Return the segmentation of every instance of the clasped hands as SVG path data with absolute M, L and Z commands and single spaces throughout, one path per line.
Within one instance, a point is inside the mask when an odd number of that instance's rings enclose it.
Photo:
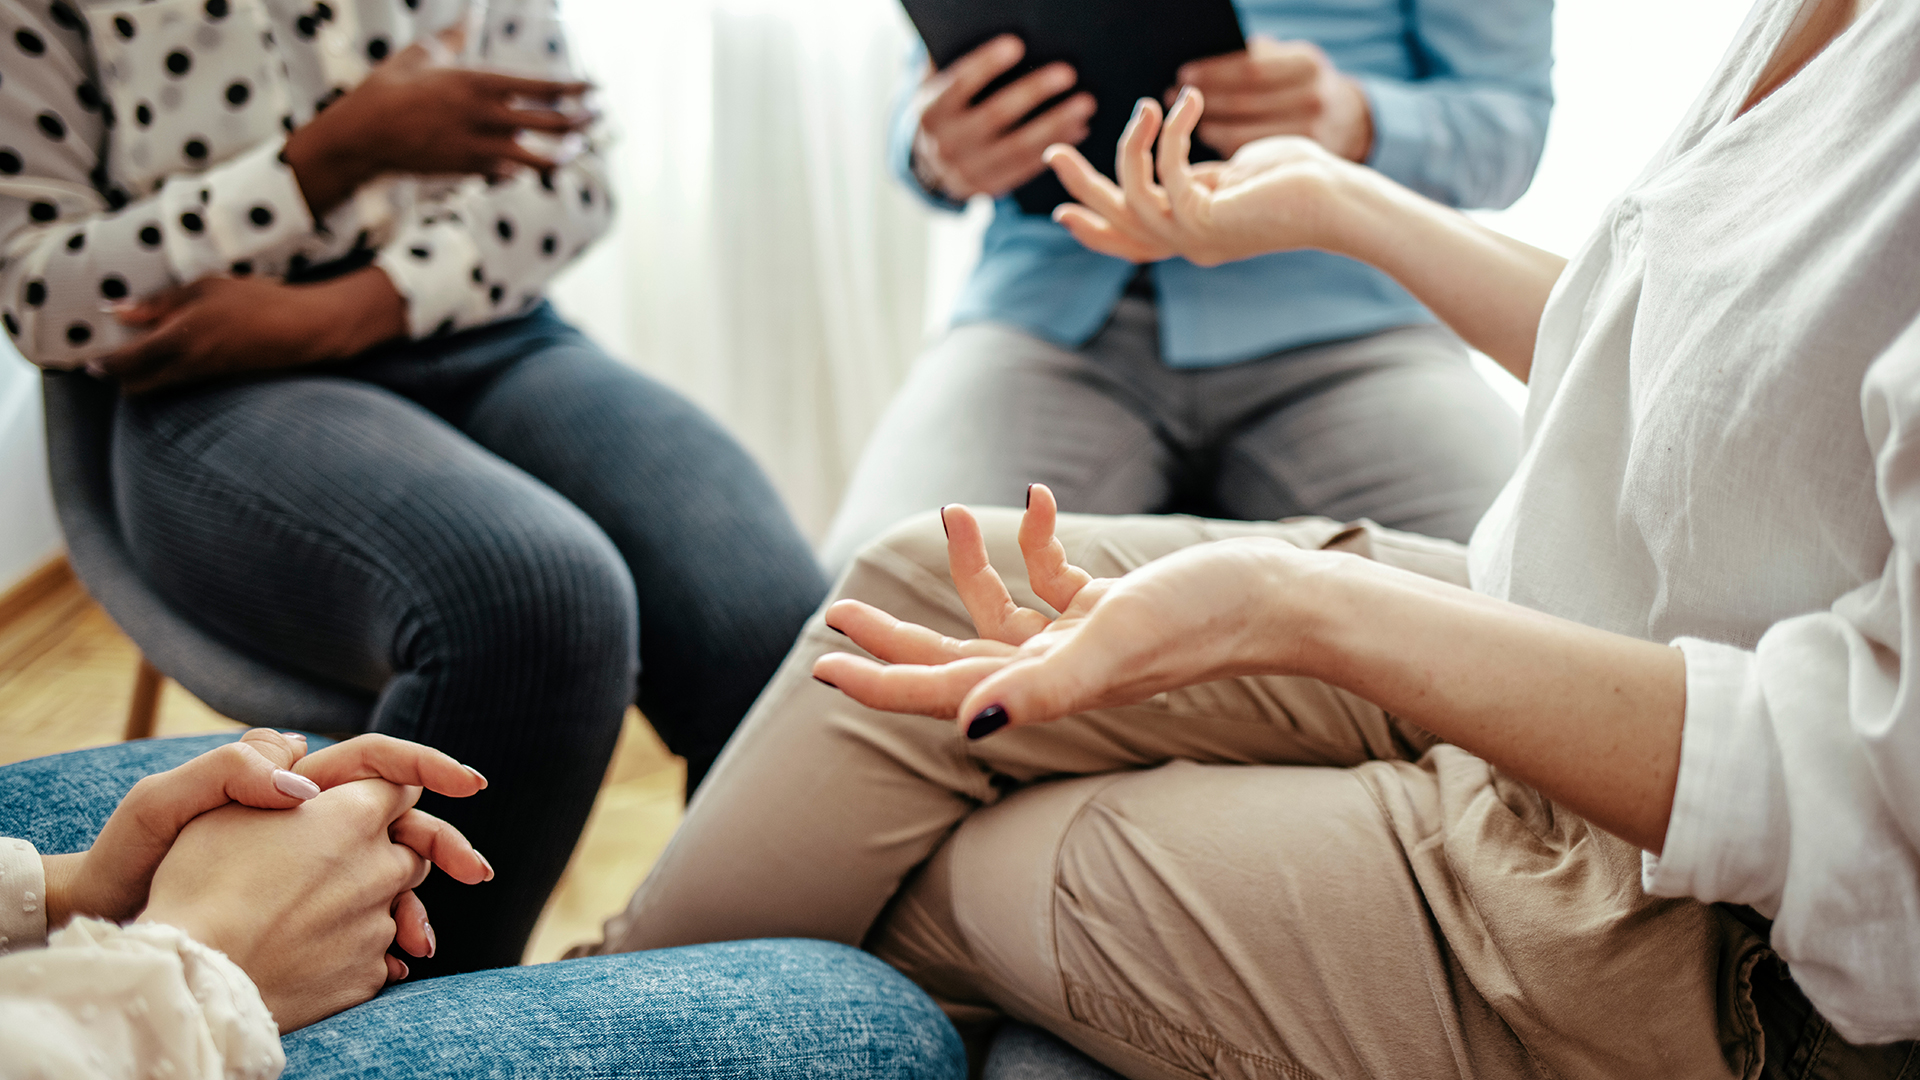
M 414 807 L 423 789 L 460 798 L 485 788 L 486 778 L 437 750 L 381 735 L 366 735 L 308 754 L 304 737 L 255 728 L 239 740 L 139 782 L 120 803 L 88 852 L 44 857 L 49 927 L 76 915 L 165 923 L 226 954 L 251 977 L 284 1033 L 368 1000 L 386 983 L 407 977 L 406 964 L 386 951 L 393 945 L 416 957 L 433 956 L 438 943 L 415 889 L 434 865 L 465 885 L 490 880 L 494 870 L 457 829 Z
M 1183 549 L 1118 578 L 1098 579 L 1070 563 L 1055 533 L 1058 505 L 1048 487 L 1033 484 L 1017 538 L 1032 589 L 1059 617 L 1017 605 L 989 558 L 979 523 L 964 506 L 943 507 L 952 579 L 980 637 L 961 640 L 899 619 L 858 600 L 839 600 L 826 611 L 826 622 L 879 660 L 836 651 L 816 660 L 814 676 L 871 708 L 956 720 L 967 737 L 978 740 L 1005 727 L 1043 723 L 1086 710 L 1136 703 L 1168 690 L 1238 675 L 1297 673 L 1313 605 L 1289 602 L 1313 575 L 1350 556 L 1304 550 L 1281 541 L 1256 538 L 1227 540 Z

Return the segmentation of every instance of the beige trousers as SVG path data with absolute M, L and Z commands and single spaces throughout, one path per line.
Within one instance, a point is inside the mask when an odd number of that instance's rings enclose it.
M 1154 1078 L 1757 1077 L 1759 1034 L 1743 983 L 1763 948 L 1748 931 L 1697 902 L 1649 899 L 1639 887 L 1639 853 L 1495 770 L 1351 695 L 1308 679 L 1245 678 L 1190 687 L 1138 706 L 1098 711 L 969 743 L 952 724 L 866 709 L 809 676 L 816 656 L 854 647 L 816 616 L 700 791 L 677 835 L 624 914 L 606 925 L 609 951 L 764 936 L 804 936 L 862 944 L 915 978 L 963 1024 L 1004 1014 L 1045 1027 L 1128 1077 Z M 1274 535 L 1308 547 L 1337 546 L 1457 582 L 1465 571 L 1457 545 L 1315 519 L 1268 524 L 1063 516 L 1059 532 L 1072 560 L 1099 576 L 1117 575 L 1183 546 L 1234 535 Z M 860 555 L 836 591 L 958 637 L 973 631 L 948 575 L 941 524 L 930 514 L 901 527 Z M 982 514 L 990 551 L 1019 601 L 1045 609 L 1024 583 L 1012 511 Z

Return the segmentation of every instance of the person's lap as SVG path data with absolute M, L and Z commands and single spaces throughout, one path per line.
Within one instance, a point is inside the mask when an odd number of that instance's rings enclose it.
M 677 396 L 609 358 L 546 312 L 464 336 L 388 349 L 339 372 L 224 384 L 125 402 L 117 417 L 114 467 L 122 524 L 135 559 L 158 590 L 208 628 L 271 660 L 368 693 L 371 729 L 432 744 L 481 770 L 495 783 L 479 799 L 422 801 L 473 838 L 500 871 L 485 903 L 437 879 L 423 887 L 440 931 L 443 955 L 421 970 L 512 963 L 565 864 L 640 678 L 640 701 L 697 780 L 825 588 L 817 568 L 765 480 L 720 429 Z
M 1437 326 L 1412 326 L 1216 368 L 1176 369 L 1163 364 L 1152 305 L 1130 298 L 1095 338 L 1074 350 L 1009 327 L 983 323 L 956 327 L 919 360 L 868 443 L 823 547 L 823 561 L 837 573 L 861 546 L 909 515 L 949 503 L 1019 507 L 1028 483 L 1047 482 L 1066 511 L 1097 514 L 1157 513 L 1185 509 L 1253 521 L 1315 514 L 1343 520 L 1365 519 L 1463 541 L 1518 462 L 1518 418 L 1470 365 L 1464 345 Z
M 958 1080 L 965 1068 L 957 1037 L 933 1003 L 903 978 L 872 957 L 829 943 L 787 940 L 742 942 L 495 970 L 399 984 L 365 1004 L 285 1036 L 288 1080 L 343 1080 L 350 1077 L 466 1078 L 479 1076 L 676 1078 L 696 1075 L 858 1078 L 926 1077 Z M 0 835 L 28 839 L 47 854 L 85 850 L 133 783 L 238 737 L 238 732 L 122 744 L 0 766 Z M 316 749 L 328 740 L 309 736 Z
M 775 933 L 863 943 L 928 987 L 963 1022 L 1002 1012 L 1046 1027 L 1130 1076 L 1535 1075 L 1723 1075 L 1721 965 L 1756 944 L 1697 903 L 1647 900 L 1639 891 L 1637 851 L 1358 699 L 1309 680 L 1266 678 L 1218 682 L 968 744 L 949 723 L 869 711 L 807 677 L 814 657 L 850 644 L 815 619 L 717 767 L 712 782 L 626 913 L 609 925 L 609 948 L 647 947 Z M 1096 574 L 1116 574 L 1188 543 L 1251 532 L 1361 551 L 1413 568 L 1458 577 L 1458 549 L 1429 540 L 1314 521 L 1264 525 L 1161 518 L 1062 517 L 1060 533 L 1071 558 Z M 929 514 L 862 553 L 839 590 L 950 635 L 972 632 L 944 571 L 942 530 Z M 1017 599 L 1032 606 L 1013 540 L 1015 514 L 983 514 L 990 549 Z M 1752 1052 L 1736 1030 L 1727 1037 L 1733 1053 Z

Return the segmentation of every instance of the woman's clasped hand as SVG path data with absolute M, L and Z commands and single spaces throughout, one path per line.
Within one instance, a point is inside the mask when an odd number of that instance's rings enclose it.
M 366 735 L 308 754 L 305 737 L 256 728 L 239 740 L 135 784 L 86 853 L 44 856 L 49 925 L 77 916 L 165 923 L 224 953 L 249 975 L 284 1033 L 361 1003 L 409 972 L 404 962 L 387 951 L 395 945 L 412 957 L 432 956 L 438 945 L 426 912 L 412 891 L 435 866 L 464 884 L 492 879 L 492 866 L 455 828 L 413 807 L 425 789 L 456 798 L 474 795 L 487 786 L 480 773 L 431 748 L 380 735 Z

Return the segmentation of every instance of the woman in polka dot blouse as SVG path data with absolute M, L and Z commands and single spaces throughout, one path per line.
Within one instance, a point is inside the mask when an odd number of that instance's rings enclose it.
M 809 550 L 763 476 L 734 442 L 691 404 L 600 351 L 540 298 L 546 281 L 607 229 L 613 205 L 551 1 L 547 0 L 0 0 L 0 321 L 28 360 L 119 382 L 113 462 L 117 509 L 128 548 L 153 587 L 208 630 L 266 660 L 366 696 L 370 729 L 426 742 L 480 768 L 494 781 L 484 799 L 422 803 L 453 822 L 493 857 L 500 874 L 483 890 L 423 889 L 443 946 L 427 974 L 515 962 L 583 824 L 627 706 L 637 702 L 698 781 L 826 589 Z

